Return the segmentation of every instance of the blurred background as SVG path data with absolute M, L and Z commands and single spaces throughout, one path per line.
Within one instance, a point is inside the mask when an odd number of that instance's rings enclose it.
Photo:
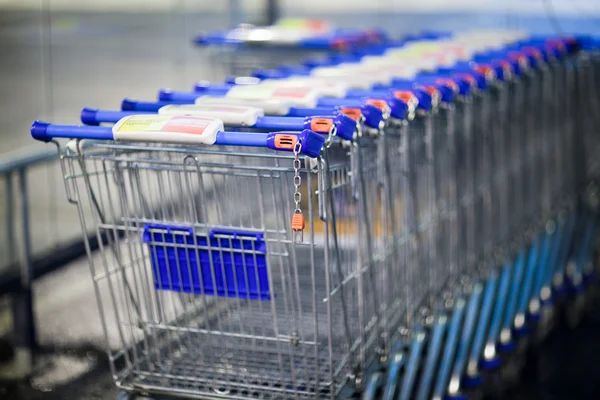
M 31 121 L 41 119 L 61 123 L 79 123 L 78 110 L 85 106 L 117 110 L 121 98 L 154 99 L 158 87 L 186 89 L 196 80 L 222 78 L 223 72 L 211 68 L 210 54 L 193 45 L 192 38 L 201 32 L 234 27 L 240 23 L 269 24 L 282 17 L 306 17 L 327 19 L 339 27 L 379 27 L 395 38 L 425 29 L 444 31 L 472 28 L 511 28 L 536 33 L 600 34 L 600 0 L 454 0 L 427 0 L 411 1 L 389 0 L 356 1 L 344 0 L 239 0 L 235 1 L 179 0 L 0 0 L 0 336 L 11 337 L 18 349 L 36 348 L 43 361 L 32 366 L 27 351 L 20 352 L 4 346 L 0 349 L 0 362 L 19 359 L 18 368 L 12 364 L 1 371 L 0 398 L 17 399 L 102 399 L 116 396 L 102 350 L 103 340 L 76 209 L 68 204 L 55 151 L 52 146 L 34 143 L 28 132 Z M 597 388 L 594 377 L 600 377 L 600 352 L 596 343 L 598 321 L 588 318 L 578 331 L 556 332 L 549 342 L 542 370 L 524 384 L 511 394 L 511 398 L 585 398 Z M 27 375 L 34 371 L 29 382 L 13 381 L 10 377 Z

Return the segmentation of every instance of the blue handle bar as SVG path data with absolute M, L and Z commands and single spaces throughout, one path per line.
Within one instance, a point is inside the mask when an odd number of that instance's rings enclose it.
M 290 107 L 289 111 L 287 115 L 289 117 L 306 117 L 318 115 L 334 115 L 337 111 L 337 107 L 322 107 L 310 108 L 294 107 Z
M 198 97 L 199 96 L 203 95 L 218 96 L 223 96 L 232 88 L 230 87 L 226 87 L 223 85 L 216 87 L 204 87 L 200 88 L 198 87 L 194 87 L 194 89 L 193 93 L 196 93 Z
M 158 112 L 159 109 L 164 106 L 174 104 L 171 102 L 150 102 L 131 100 L 126 98 L 122 100 L 121 107 L 122 111 L 137 111 L 154 112 Z
M 301 117 L 275 117 L 271 116 L 263 117 L 258 117 L 256 123 L 252 126 L 247 127 L 264 131 L 280 131 L 284 130 L 295 131 L 301 131 L 305 129 L 312 129 L 313 118 L 324 118 L 331 119 L 337 129 L 337 133 L 342 139 L 351 140 L 353 136 L 356 125 L 352 119 L 343 115 L 338 115 L 334 116 L 333 112 L 326 116 L 310 117 L 303 118 Z M 115 123 L 126 116 L 144 114 L 149 113 L 138 111 L 118 111 L 100 110 L 88 108 L 84 108 L 81 112 L 81 121 L 87 125 L 96 126 L 102 123 Z M 325 134 L 330 132 L 328 126 L 321 126 L 322 129 L 314 129 L 315 132 Z M 227 124 L 224 120 L 226 126 L 236 126 Z
M 202 96 L 203 94 L 195 92 L 177 91 L 166 89 L 160 89 L 158 93 L 158 100 L 161 101 L 173 102 L 173 101 L 194 103 L 197 98 Z
M 147 112 L 141 111 L 120 111 L 104 110 L 100 110 L 89 108 L 83 108 L 80 115 L 81 122 L 87 125 L 94 126 L 98 125 L 102 123 L 115 123 L 121 119 L 127 116 L 139 114 L 147 114 Z
M 346 92 L 346 98 L 353 99 L 357 98 L 372 97 L 385 97 L 390 95 L 390 91 L 385 89 L 378 90 L 360 89 L 351 89 Z
M 170 102 L 183 102 L 194 103 L 197 98 L 201 96 L 201 94 L 195 92 L 175 91 L 160 89 L 158 96 L 159 101 Z M 358 107 L 362 104 L 361 100 L 354 98 L 333 98 L 323 97 L 318 100 L 317 107 L 335 107 L 339 106 Z M 368 92 L 371 94 L 377 94 L 377 92 Z M 389 95 L 386 91 L 385 96 Z
M 363 101 L 358 99 L 331 98 L 325 97 L 319 99 L 317 103 L 317 107 L 360 107 L 363 103 Z
M 317 157 L 320 153 L 325 137 L 309 130 L 305 130 L 301 132 L 277 132 L 269 133 L 247 132 L 237 132 L 221 131 L 217 132 L 215 145 L 223 145 L 257 147 L 263 147 L 275 150 L 292 151 L 291 147 L 281 147 L 277 140 L 278 135 L 296 136 L 302 144 L 302 153 L 312 157 Z M 41 141 L 48 142 L 55 138 L 83 139 L 106 140 L 114 140 L 114 136 L 111 127 L 66 125 L 52 124 L 40 121 L 35 121 L 32 125 L 30 131 L 33 138 Z
M 40 121 L 35 121 L 31 126 L 30 131 L 33 138 L 40 141 L 48 142 L 55 138 L 83 139 L 106 140 L 113 140 L 112 127 L 87 126 L 67 125 L 60 125 L 52 124 Z
M 158 112 L 159 109 L 164 106 L 173 104 L 173 102 L 164 101 L 152 102 L 139 101 L 128 99 L 124 99 L 120 108 L 124 111 Z M 291 117 L 305 117 L 317 115 L 326 115 L 333 114 L 338 111 L 336 107 L 322 107 L 312 108 L 290 107 L 289 112 L 286 116 Z
M 258 117 L 256 123 L 252 128 L 268 130 L 303 130 L 305 127 L 305 118 L 297 117 L 286 117 L 268 116 L 263 117 Z

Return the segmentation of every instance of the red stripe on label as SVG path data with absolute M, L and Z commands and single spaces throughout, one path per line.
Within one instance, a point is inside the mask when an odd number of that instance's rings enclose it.
M 161 131 L 166 132 L 174 132 L 201 135 L 203 134 L 207 126 L 215 120 L 211 119 L 207 119 L 196 117 L 190 117 L 180 116 L 178 117 L 174 117 L 164 125 L 161 129 Z

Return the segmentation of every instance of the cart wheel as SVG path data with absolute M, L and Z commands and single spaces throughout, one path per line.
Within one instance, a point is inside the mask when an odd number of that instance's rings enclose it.
M 380 387 L 383 382 L 383 373 L 379 372 L 374 372 L 370 377 L 362 397 L 362 400 L 378 400 L 379 398 L 378 396 Z
M 388 365 L 388 369 L 385 386 L 382 399 L 385 400 L 392 400 L 396 399 L 398 390 L 399 391 L 401 375 L 401 370 L 405 363 L 405 355 L 401 351 L 397 351 L 397 352 L 393 354 Z

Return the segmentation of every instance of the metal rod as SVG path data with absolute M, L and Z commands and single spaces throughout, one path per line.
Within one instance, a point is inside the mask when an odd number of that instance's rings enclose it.
M 22 206 L 21 214 L 22 234 L 21 239 L 22 243 L 21 262 L 21 289 L 13 298 L 13 323 L 14 345 L 31 351 L 37 347 L 35 320 L 33 310 L 33 301 L 31 287 L 32 270 L 31 265 L 32 256 L 31 251 L 31 241 L 29 221 L 29 201 L 27 183 L 26 169 L 22 168 L 18 172 L 19 187 Z

